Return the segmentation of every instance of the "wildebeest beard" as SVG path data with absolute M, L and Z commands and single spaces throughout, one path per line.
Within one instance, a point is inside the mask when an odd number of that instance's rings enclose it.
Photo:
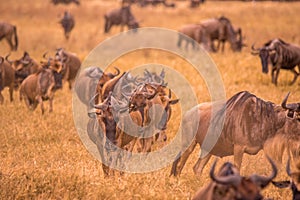
M 62 83 L 63 75 L 62 74 L 55 71 L 53 73 L 54 75 L 55 85 L 53 89 L 58 90 L 56 89 L 61 89 L 62 87 Z
M 259 56 L 260 56 L 262 67 L 262 72 L 264 73 L 268 73 L 268 64 L 269 54 L 268 50 L 264 49 L 260 50 Z

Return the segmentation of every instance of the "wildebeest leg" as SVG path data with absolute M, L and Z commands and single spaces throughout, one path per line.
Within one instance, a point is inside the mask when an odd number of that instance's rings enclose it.
M 197 144 L 195 140 L 193 140 L 189 147 L 186 150 L 180 157 L 181 158 L 177 158 L 179 159 L 173 162 L 173 163 L 171 175 L 173 174 L 175 176 L 180 175 L 181 172 L 188 158 L 193 151 L 196 145 Z
M 275 85 L 275 75 L 274 74 L 276 69 L 273 67 L 272 69 L 271 76 L 273 85 L 274 83 Z
M 14 46 L 12 42 L 12 36 L 10 33 L 10 35 L 6 37 L 6 39 L 12 51 L 14 50 Z
M 224 51 L 225 43 L 226 42 L 222 41 L 222 50 L 221 50 L 223 54 Z
M 291 71 L 292 71 L 294 75 L 294 79 L 293 80 L 290 84 L 291 85 L 293 85 L 297 79 L 297 78 L 299 75 L 295 69 L 291 69 Z
M 44 106 L 43 101 L 41 96 L 37 96 L 39 97 L 36 97 L 36 99 L 40 105 L 42 113 L 43 115 L 44 113 Z
M 68 80 L 69 88 L 71 90 L 72 90 L 73 84 L 73 80 Z
M 53 98 L 50 98 L 49 101 L 49 112 L 52 112 L 53 110 Z
M 177 47 L 179 47 L 180 49 L 182 41 L 182 37 L 179 33 L 178 36 L 178 38 Z
M 197 174 L 198 176 L 201 175 L 202 172 L 207 163 L 211 157 L 213 155 L 209 154 L 203 158 L 199 158 L 195 165 L 194 164 L 193 170 L 196 176 Z
M 9 88 L 10 100 L 11 103 L 13 100 L 13 92 L 14 84 L 13 82 Z
M 120 32 L 123 32 L 124 28 L 124 24 L 119 25 L 121 26 Z
M 4 98 L 0 90 L 0 103 L 3 104 L 4 100 Z
M 238 169 L 240 169 L 242 161 L 243 156 L 245 149 L 245 147 L 244 146 L 236 145 L 235 143 L 234 148 L 234 163 Z
M 280 70 L 280 67 L 277 67 L 276 70 L 274 83 L 277 87 L 277 83 Z

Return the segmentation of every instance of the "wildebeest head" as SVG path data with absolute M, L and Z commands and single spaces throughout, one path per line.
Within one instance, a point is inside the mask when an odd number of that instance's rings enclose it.
M 267 177 L 254 174 L 248 177 L 241 176 L 238 172 L 237 168 L 227 163 L 224 164 L 219 172 L 219 176 L 215 176 L 214 174 L 216 163 L 215 161 L 210 171 L 210 176 L 212 180 L 218 184 L 224 185 L 229 187 L 234 190 L 226 190 L 232 193 L 233 199 L 254 200 L 260 200 L 264 198 L 260 193 L 261 189 L 265 188 L 277 175 L 277 169 L 273 161 L 268 157 L 267 157 L 272 167 L 272 171 L 271 175 Z
M 290 92 L 289 92 L 284 99 L 281 105 L 284 109 L 288 110 L 288 112 L 287 116 L 291 118 L 296 118 L 300 120 L 300 103 L 298 103 L 286 104 L 289 96 L 290 94 Z
M 128 28 L 129 30 L 133 29 L 134 32 L 137 32 L 137 29 L 140 27 L 139 22 L 134 19 L 131 19 L 128 23 Z
M 253 44 L 251 48 L 252 50 L 252 55 L 259 55 L 261 61 L 262 67 L 262 72 L 264 73 L 268 73 L 268 68 L 269 52 L 270 50 L 265 46 L 261 48 L 256 48 L 255 49 L 254 44 Z
M 46 58 L 46 56 L 47 52 L 43 54 L 43 58 L 47 59 L 47 61 L 41 61 L 41 64 L 43 68 L 47 68 L 51 69 L 54 76 L 55 84 L 54 88 L 55 90 L 63 88 L 62 87 L 62 82 L 63 76 L 62 71 L 63 67 L 61 62 L 58 60 L 51 58 L 52 57 Z

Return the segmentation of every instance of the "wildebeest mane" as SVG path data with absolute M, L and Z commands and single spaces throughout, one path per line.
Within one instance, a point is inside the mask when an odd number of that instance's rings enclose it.
M 226 110 L 230 109 L 234 109 L 243 106 L 243 105 L 247 100 L 251 98 L 255 98 L 256 106 L 256 108 L 260 110 L 261 111 L 263 110 L 267 112 L 265 113 L 274 113 L 274 103 L 267 101 L 265 101 L 252 94 L 247 91 L 241 91 L 230 98 L 226 103 Z
M 274 39 L 270 40 L 263 45 L 264 47 L 265 45 L 265 47 L 270 45 L 274 40 L 278 40 L 281 44 L 288 45 L 290 44 L 286 42 L 280 38 L 276 38 L 278 39 Z

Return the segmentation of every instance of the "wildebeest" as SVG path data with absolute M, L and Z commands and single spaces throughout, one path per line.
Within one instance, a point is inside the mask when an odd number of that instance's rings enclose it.
M 121 25 L 121 33 L 123 30 L 125 25 L 127 25 L 128 29 L 135 29 L 139 28 L 139 24 L 137 20 L 135 18 L 131 11 L 131 9 L 130 5 L 126 5 L 128 6 L 123 6 L 120 8 L 114 9 L 108 12 L 104 15 L 105 21 L 104 32 L 107 33 L 108 33 L 113 25 Z
M 292 196 L 293 194 L 292 200 L 300 200 L 300 165 L 297 166 L 298 170 L 297 172 L 291 172 L 290 165 L 290 160 L 289 158 L 286 167 L 286 171 L 288 175 L 291 179 L 292 180 L 282 181 L 272 181 L 273 185 L 274 185 L 279 188 L 285 188 L 290 187 L 292 191 Z
M 6 87 L 10 88 L 9 89 L 10 99 L 11 103 L 13 100 L 13 90 L 14 86 L 15 72 L 11 65 L 7 62 L 4 59 L 4 58 L 0 56 L 0 103 L 3 104 L 4 100 L 4 98 L 1 92 Z
M 233 27 L 229 19 L 223 16 L 219 18 L 214 18 L 203 21 L 199 24 L 193 24 L 184 26 L 178 31 L 190 37 L 199 43 L 202 43 L 207 51 L 211 51 L 216 52 L 222 44 L 222 51 L 224 51 L 224 45 L 227 40 L 229 42 L 233 51 L 240 51 L 244 45 L 242 39 L 242 32 L 239 27 L 236 31 Z M 181 40 L 188 40 L 183 37 L 179 33 L 178 43 L 177 44 L 180 48 Z M 217 50 L 215 47 L 213 42 L 217 39 L 218 43 Z M 187 43 L 191 43 L 192 39 L 187 41 Z
M 155 6 L 159 5 L 160 4 L 164 5 L 166 7 L 172 7 L 174 8 L 176 6 L 175 3 L 170 3 L 165 0 L 140 0 L 139 3 L 140 6 L 143 7 L 150 5 Z
M 81 64 L 81 62 L 79 58 L 73 53 L 65 51 L 63 48 L 60 48 L 56 50 L 55 58 L 53 58 L 61 62 L 63 67 L 62 70 L 63 79 L 64 81 L 68 81 L 69 85 L 69 89 L 72 89 L 78 70 L 79 71 Z
M 210 171 L 210 177 L 212 180 L 209 184 L 205 186 L 198 191 L 193 198 L 193 200 L 203 200 L 201 199 L 210 200 L 232 200 L 236 199 L 249 200 L 262 200 L 263 198 L 262 194 L 259 193 L 263 189 L 276 177 L 277 173 L 277 169 L 275 165 L 272 160 L 268 158 L 269 162 L 270 162 L 272 167 L 272 171 L 271 175 L 267 177 L 254 174 L 248 177 L 242 176 L 239 173 L 237 168 L 229 162 L 224 163 L 221 167 L 217 175 L 213 172 L 215 171 L 216 161 L 214 163 Z
M 193 151 L 197 144 L 202 145 L 200 150 L 209 153 L 203 158 L 199 158 L 194 168 L 195 174 L 200 174 L 212 155 L 221 157 L 233 155 L 235 164 L 239 168 L 241 167 L 242 159 L 244 153 L 254 155 L 258 153 L 261 149 L 268 150 L 271 141 L 286 145 L 286 149 L 290 148 L 289 151 L 293 151 L 293 148 L 298 148 L 298 146 L 293 147 L 291 138 L 299 138 L 300 122 L 299 117 L 300 109 L 296 106 L 299 104 L 286 104 L 288 96 L 283 100 L 282 105 L 277 105 L 271 102 L 265 101 L 246 91 L 235 94 L 226 103 L 220 102 L 209 102 L 200 104 L 192 109 L 184 116 L 182 132 L 182 151 L 179 153 L 178 158 L 173 164 L 171 172 L 175 176 L 180 174 L 189 156 Z M 220 131 L 220 136 L 217 138 L 216 143 L 211 150 L 203 148 L 203 142 L 206 136 L 216 138 L 215 131 Z M 221 116 L 224 116 L 224 124 L 222 127 L 219 121 Z M 212 106 L 218 111 L 212 117 Z M 272 139 L 281 135 L 281 140 L 277 141 Z M 282 156 L 284 148 L 279 154 Z M 270 153 L 274 150 L 270 148 Z M 196 117 L 199 121 L 195 120 Z
M 5 59 L 8 62 L 11 64 L 15 71 L 15 89 L 17 89 L 25 78 L 31 74 L 38 72 L 38 71 L 41 67 L 34 59 L 30 57 L 29 53 L 25 51 L 20 59 L 13 60 L 9 60 L 9 58 L 10 54 L 7 55 Z
M 177 46 L 180 47 L 183 40 L 185 40 L 186 44 L 185 48 L 188 49 L 188 45 L 191 43 L 194 50 L 196 47 L 196 46 L 195 42 L 200 43 L 203 41 L 202 36 L 203 38 L 203 33 L 204 29 L 201 24 L 189 24 L 183 26 L 178 30 L 180 34 L 177 36 L 179 37 L 178 39 Z M 190 37 L 188 38 L 184 37 L 186 36 Z M 185 36 L 181 35 L 184 34 Z
M 0 22 L 0 39 L 1 41 L 4 37 L 6 39 L 12 51 L 16 51 L 18 47 L 18 41 L 17 30 L 16 26 L 13 25 L 5 22 Z M 13 42 L 13 38 L 14 40 L 14 45 Z
M 200 3 L 204 3 L 205 0 L 190 0 L 190 7 L 192 8 L 199 7 Z
M 222 53 L 224 50 L 224 45 L 227 40 L 230 44 L 233 51 L 241 51 L 241 50 L 244 45 L 242 39 L 242 33 L 240 28 L 239 27 L 236 31 L 233 27 L 231 21 L 227 18 L 223 16 L 222 16 L 217 19 L 216 18 L 207 20 L 201 22 L 202 26 L 205 27 L 205 35 L 204 33 L 205 40 L 212 51 L 216 51 L 213 42 L 214 40 L 218 40 L 218 44 L 217 49 L 217 51 L 222 43 Z
M 75 3 L 76 5 L 80 5 L 80 1 L 78 0 L 51 0 L 51 1 L 54 5 L 61 4 L 66 4 Z
M 263 45 L 263 47 L 256 49 L 253 44 L 252 47 L 252 54 L 255 55 L 259 55 L 260 59 L 261 59 L 262 69 L 263 73 L 268 73 L 268 62 L 271 62 L 272 66 L 271 77 L 272 75 L 272 83 L 277 84 L 280 69 L 290 70 L 294 75 L 294 78 L 291 84 L 295 83 L 296 80 L 300 73 L 300 47 L 293 44 L 286 43 L 286 42 L 282 40 L 277 38 L 269 41 Z M 298 73 L 295 69 L 296 66 L 298 66 Z
M 20 87 L 20 96 L 21 100 L 24 98 L 27 107 L 31 110 L 35 110 L 38 104 L 40 104 L 42 113 L 43 115 L 45 111 L 43 101 L 49 100 L 49 112 L 53 112 L 53 104 L 54 92 L 62 87 L 62 76 L 61 72 L 62 66 L 55 68 L 47 62 L 44 63 L 42 63 L 42 68 L 37 73 L 29 75 L 22 83 Z
M 71 14 L 70 12 L 66 11 L 65 10 L 63 18 L 59 21 L 59 22 L 64 30 L 64 34 L 66 39 L 68 40 L 70 35 L 70 33 L 74 27 L 75 26 L 75 22 L 74 18 Z

